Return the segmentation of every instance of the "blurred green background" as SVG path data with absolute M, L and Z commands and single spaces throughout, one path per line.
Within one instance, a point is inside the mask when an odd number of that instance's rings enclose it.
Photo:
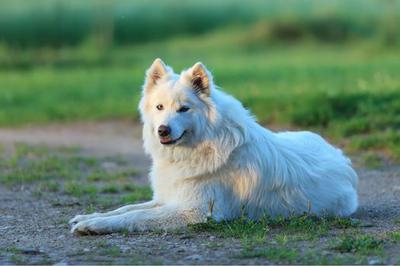
M 0 126 L 5 127 L 62 121 L 125 118 L 138 119 L 137 105 L 145 71 L 156 57 L 160 57 L 178 72 L 198 61 L 203 61 L 213 73 L 217 84 L 238 98 L 253 111 L 262 123 L 278 128 L 300 128 L 321 131 L 332 139 L 343 140 L 348 150 L 363 151 L 379 151 L 390 159 L 400 160 L 400 1 L 388 0 L 328 0 L 240 1 L 236 0 L 216 1 L 207 0 L 195 1 L 155 0 L 151 1 L 99 0 L 37 0 L 33 1 L 13 0 L 0 0 Z

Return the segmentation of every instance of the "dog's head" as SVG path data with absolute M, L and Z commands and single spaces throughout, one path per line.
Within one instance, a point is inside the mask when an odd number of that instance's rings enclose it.
M 211 99 L 211 93 L 213 89 L 213 83 L 211 74 L 201 62 L 197 63 L 192 67 L 184 71 L 179 75 L 175 74 L 172 69 L 168 66 L 160 59 L 156 59 L 147 71 L 143 88 L 143 95 L 139 106 L 145 126 L 150 130 L 144 134 L 150 134 L 153 136 L 144 136 L 159 140 L 159 144 L 165 147 L 173 147 L 183 145 L 192 145 L 201 139 L 205 132 L 207 126 L 215 117 L 215 111 Z

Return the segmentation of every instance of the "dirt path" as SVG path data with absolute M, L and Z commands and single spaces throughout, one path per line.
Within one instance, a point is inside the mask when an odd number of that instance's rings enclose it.
M 77 237 L 70 234 L 66 221 L 86 208 L 67 196 L 61 205 L 45 197 L 36 197 L 28 187 L 8 188 L 0 183 L 0 264 L 31 263 L 89 264 L 108 263 L 128 264 L 133 263 L 149 263 L 186 264 L 199 263 L 203 264 L 248 263 L 270 263 L 268 259 L 262 257 L 242 258 L 235 255 L 242 249 L 241 241 L 233 239 L 221 239 L 211 234 L 188 235 L 151 233 L 137 234 L 126 236 L 119 234 L 100 236 Z M 80 146 L 84 154 L 95 156 L 125 156 L 144 175 L 148 170 L 150 163 L 148 158 L 144 155 L 141 142 L 141 129 L 139 125 L 123 121 L 118 122 L 84 123 L 15 129 L 0 129 L 0 141 L 6 154 L 12 154 L 15 141 L 32 145 L 65 146 Z M 359 191 L 360 207 L 354 217 L 366 225 L 363 231 L 379 234 L 400 229 L 400 166 L 392 166 L 376 170 L 357 169 L 360 179 Z M 397 262 L 396 254 L 400 253 L 397 246 L 389 246 L 385 262 Z
M 106 155 L 114 156 L 115 155 L 122 155 L 130 157 L 135 164 L 135 166 L 143 171 L 147 171 L 150 164 L 149 160 L 144 154 L 142 146 L 141 133 L 141 126 L 127 121 L 113 121 L 98 123 L 91 122 L 83 123 L 77 123 L 65 125 L 53 125 L 42 127 L 32 127 L 16 129 L 0 129 L 0 143 L 3 143 L 6 151 L 12 149 L 12 145 L 16 142 L 26 143 L 32 145 L 41 145 L 73 147 L 81 147 L 86 154 L 99 156 Z

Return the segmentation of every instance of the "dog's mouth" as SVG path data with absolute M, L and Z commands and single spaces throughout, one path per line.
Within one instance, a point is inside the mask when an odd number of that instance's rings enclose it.
M 182 139 L 186 132 L 187 131 L 184 131 L 181 136 L 176 139 L 171 139 L 169 136 L 165 137 L 161 137 L 160 139 L 160 143 L 164 145 L 171 145 L 176 143 L 180 140 Z

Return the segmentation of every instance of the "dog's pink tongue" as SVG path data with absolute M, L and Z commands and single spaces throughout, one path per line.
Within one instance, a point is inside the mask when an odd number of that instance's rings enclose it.
M 160 141 L 164 143 L 166 142 L 170 142 L 172 139 L 169 137 L 164 137 L 160 138 Z

